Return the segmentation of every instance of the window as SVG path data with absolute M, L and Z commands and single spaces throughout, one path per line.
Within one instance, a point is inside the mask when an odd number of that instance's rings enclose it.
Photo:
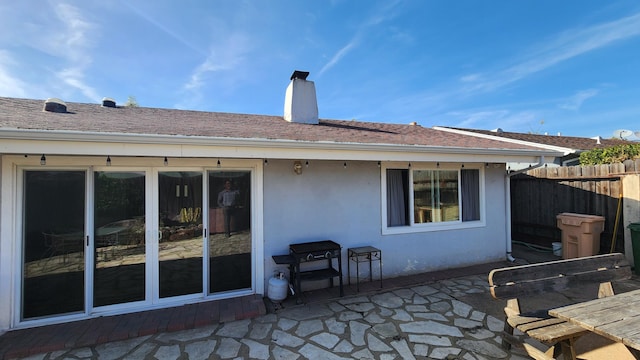
M 386 205 L 387 227 L 428 226 L 435 223 L 448 224 L 480 220 L 480 169 L 430 169 L 426 168 L 409 170 L 405 169 L 386 169 Z

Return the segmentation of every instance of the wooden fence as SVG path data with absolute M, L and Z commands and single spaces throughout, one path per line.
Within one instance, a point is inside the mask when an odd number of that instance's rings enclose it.
M 614 227 L 618 210 L 621 206 L 622 196 L 622 176 L 629 173 L 637 173 L 640 168 L 640 160 L 622 163 L 605 165 L 537 168 L 511 178 L 512 232 L 513 240 L 522 241 L 551 248 L 551 242 L 560 242 L 561 232 L 556 223 L 556 215 L 566 212 L 604 216 L 605 220 L 605 227 L 601 237 L 601 253 L 609 252 L 613 238 Z M 622 211 L 620 211 L 614 251 L 624 252 L 624 232 L 622 228 L 623 220 Z

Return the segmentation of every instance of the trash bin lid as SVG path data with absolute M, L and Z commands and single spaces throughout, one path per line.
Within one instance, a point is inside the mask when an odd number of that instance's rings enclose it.
M 632 223 L 627 226 L 627 228 L 628 228 L 632 231 L 639 231 L 640 233 L 640 223 Z
M 604 221 L 606 219 L 602 216 L 592 215 L 572 213 L 562 213 L 557 215 L 557 220 L 561 220 L 562 224 L 567 225 L 579 226 L 585 222 L 589 223 L 598 222 Z

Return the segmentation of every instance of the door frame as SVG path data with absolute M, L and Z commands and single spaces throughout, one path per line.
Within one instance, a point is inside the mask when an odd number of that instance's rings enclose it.
M 152 161 L 147 158 L 132 157 L 117 159 L 123 166 L 105 166 L 104 157 L 57 157 L 55 163 L 45 167 L 37 164 L 32 157 L 8 155 L 2 157 L 2 178 L 1 189 L 3 197 L 1 227 L 3 249 L 9 241 L 9 249 L 14 249 L 8 255 L 0 254 L 0 270 L 9 269 L 10 279 L 9 284 L 2 284 L 1 290 L 8 288 L 9 292 L 2 296 L 0 303 L 8 300 L 5 306 L 0 305 L 0 324 L 8 323 L 9 328 L 30 327 L 107 315 L 174 306 L 191 302 L 205 301 L 242 296 L 254 293 L 260 294 L 264 293 L 263 195 L 263 184 L 264 176 L 261 159 L 221 159 L 223 167 L 216 167 L 217 158 L 201 158 L 171 159 L 171 166 L 150 166 L 150 164 L 163 163 L 156 158 Z M 208 294 L 208 285 L 204 282 L 202 294 L 180 296 L 162 299 L 154 297 L 153 291 L 158 292 L 157 284 L 152 286 L 145 284 L 145 301 L 111 305 L 93 308 L 93 253 L 88 249 L 93 249 L 94 199 L 94 181 L 93 176 L 95 171 L 130 171 L 145 172 L 145 216 L 152 220 L 147 223 L 145 233 L 146 240 L 155 242 L 156 250 L 158 241 L 157 228 L 158 221 L 156 213 L 158 209 L 157 174 L 164 171 L 176 171 L 195 168 L 203 173 L 203 196 L 207 195 L 209 185 L 204 185 L 209 171 L 249 171 L 251 179 L 251 194 L 252 288 L 248 289 L 225 293 Z M 21 320 L 23 262 L 22 257 L 24 172 L 29 170 L 52 171 L 86 171 L 86 190 L 85 234 L 91 234 L 90 245 L 85 244 L 85 309 L 83 313 L 67 314 L 42 318 Z M 149 269 L 152 257 L 149 257 L 150 247 L 147 247 L 145 269 L 147 282 L 152 272 L 158 270 Z M 208 210 L 203 209 L 203 225 L 208 229 Z M 204 249 L 208 249 L 208 232 L 204 238 Z M 208 282 L 207 268 L 202 280 Z

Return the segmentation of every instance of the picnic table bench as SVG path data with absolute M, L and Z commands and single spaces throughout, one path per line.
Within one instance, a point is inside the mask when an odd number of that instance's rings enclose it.
M 599 284 L 597 298 L 614 295 L 614 291 L 611 282 L 629 279 L 631 275 L 631 268 L 623 254 L 615 253 L 555 261 L 496 269 L 492 270 L 489 275 L 490 294 L 496 299 L 506 300 L 505 317 L 502 346 L 508 351 L 512 346 L 523 347 L 530 357 L 537 359 L 554 359 L 561 355 L 566 359 L 576 359 L 574 344 L 577 339 L 589 331 L 578 325 L 550 316 L 547 309 L 538 309 L 522 311 L 523 300 L 534 296 L 574 289 L 579 289 Z M 543 351 L 513 335 L 515 328 L 530 337 L 549 347 Z M 567 304 L 558 304 L 559 307 Z

